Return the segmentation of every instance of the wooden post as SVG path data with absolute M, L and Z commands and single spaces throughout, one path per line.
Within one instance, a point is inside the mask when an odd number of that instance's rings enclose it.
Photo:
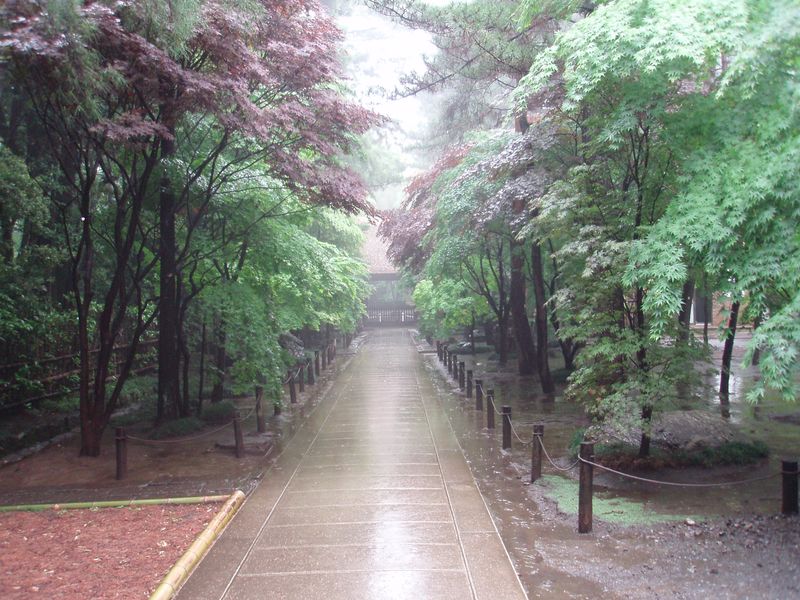
M 452 378 L 457 381 L 458 379 L 458 355 L 454 353 L 452 356 L 452 361 L 450 373 Z
M 263 386 L 257 384 L 256 389 L 256 405 L 255 409 L 257 425 L 257 433 L 263 433 L 266 431 L 265 422 L 265 418 L 263 410 Z
M 297 401 L 297 393 L 295 385 L 295 376 L 292 370 L 290 368 L 287 373 L 288 377 L 288 381 L 290 397 L 290 403 L 294 405 Z
M 782 505 L 781 512 L 786 515 L 791 514 L 798 514 L 798 461 L 784 460 L 781 461 L 782 471 Z
M 440 361 L 441 359 L 441 342 L 437 340 L 436 343 L 436 347 L 437 357 Z
M 466 398 L 472 398 L 473 392 L 473 370 L 466 370 Z
M 543 449 L 543 441 L 544 425 L 540 424 L 533 425 L 532 455 L 531 466 L 531 484 L 541 477 Z
M 116 455 L 116 480 L 123 480 L 127 475 L 127 435 L 124 427 L 117 427 L 115 431 Z
M 486 395 L 487 413 L 487 429 L 495 429 L 495 416 L 494 393 L 494 389 L 488 390 Z
M 327 350 L 328 349 L 324 348 L 320 351 L 321 359 L 321 370 L 325 370 L 327 367 Z
M 298 364 L 298 376 L 299 392 L 302 393 L 305 391 L 305 387 L 304 364 Z
M 510 449 L 512 445 L 511 434 L 512 436 L 511 425 L 511 406 L 504 405 L 501 409 L 502 415 L 502 449 Z
M 315 370 L 312 361 L 307 359 L 306 362 L 307 377 L 307 381 L 308 385 L 315 385 L 316 381 L 315 376 Z
M 580 465 L 578 529 L 579 533 L 589 533 L 592 529 L 592 499 L 593 477 L 593 466 L 581 460 Z M 594 459 L 594 442 L 582 442 L 580 446 L 580 458 L 591 461 Z
M 461 361 L 458 364 L 458 373 L 459 389 L 464 391 L 465 387 L 465 362 Z
M 235 452 L 237 458 L 241 458 L 244 454 L 244 447 L 242 431 L 241 424 L 241 419 L 240 415 L 237 410 L 234 414 L 233 423 L 235 442 Z
M 475 408 L 478 412 L 483 410 L 483 398 L 484 394 L 483 385 L 483 379 L 475 379 L 476 393 L 476 401 Z
M 321 369 L 320 366 L 320 351 L 315 349 L 314 354 L 314 373 L 317 378 L 320 374 Z

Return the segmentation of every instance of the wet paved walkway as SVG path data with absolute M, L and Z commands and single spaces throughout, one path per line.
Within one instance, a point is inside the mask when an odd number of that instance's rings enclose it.
M 359 352 L 341 372 L 331 392 L 307 420 L 178 595 L 181 600 L 225 599 L 370 600 L 398 600 L 525 599 L 525 594 L 425 371 L 407 331 L 399 329 L 371 330 Z

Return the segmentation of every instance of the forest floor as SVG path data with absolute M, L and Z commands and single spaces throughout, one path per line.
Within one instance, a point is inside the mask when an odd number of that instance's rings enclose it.
M 164 576 L 200 533 L 221 507 L 219 503 L 190 505 L 167 505 L 119 508 L 54 510 L 39 512 L 12 512 L 0 514 L 0 596 L 5 600 L 20 600 L 41 597 L 70 600 L 79 598 L 140 599 L 149 597 Z

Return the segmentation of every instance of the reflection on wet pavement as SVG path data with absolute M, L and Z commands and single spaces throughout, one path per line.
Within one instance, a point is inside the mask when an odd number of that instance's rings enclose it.
M 206 598 L 389 599 L 525 599 L 525 594 L 428 377 L 405 329 L 370 331 L 359 355 L 343 370 L 333 392 L 299 430 L 227 530 L 181 591 L 180 597 L 195 600 Z

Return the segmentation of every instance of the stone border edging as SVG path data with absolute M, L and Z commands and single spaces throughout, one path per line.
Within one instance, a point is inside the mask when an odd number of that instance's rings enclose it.
M 227 500 L 224 505 L 204 530 L 172 567 L 149 598 L 149 600 L 169 600 L 174 596 L 193 570 L 202 559 L 215 541 L 242 505 L 245 499 L 245 494 L 240 490 L 236 490 Z

